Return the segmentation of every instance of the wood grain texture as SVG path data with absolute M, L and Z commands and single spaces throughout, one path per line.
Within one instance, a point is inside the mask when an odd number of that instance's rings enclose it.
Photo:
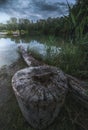
M 24 116 L 31 126 L 38 129 L 42 129 L 47 127 L 47 126 L 51 124 L 58 115 L 62 106 L 64 103 L 67 92 L 69 91 L 75 100 L 82 104 L 82 106 L 87 108 L 88 110 L 88 93 L 87 95 L 88 89 L 88 83 L 81 81 L 74 77 L 67 74 L 65 74 L 58 68 L 49 66 L 36 60 L 36 59 L 32 57 L 32 55 L 27 53 L 21 45 L 19 48 L 19 49 L 22 56 L 24 60 L 29 67 L 26 68 L 18 71 L 17 72 L 13 77 L 12 79 L 12 83 L 13 89 L 17 98 L 19 105 Z
M 54 67 L 44 66 L 41 66 L 37 67 L 31 67 L 23 69 L 17 72 L 14 76 L 12 80 L 12 85 L 20 107 L 24 116 L 31 126 L 35 128 L 42 129 L 46 127 L 51 124 L 58 115 L 63 104 L 67 93 L 68 88 L 67 83 L 67 79 L 64 73 L 60 70 Z

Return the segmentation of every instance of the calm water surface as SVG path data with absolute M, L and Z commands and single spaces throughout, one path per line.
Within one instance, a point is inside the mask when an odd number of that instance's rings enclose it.
M 18 61 L 16 60 L 20 57 L 18 51 L 18 46 L 20 45 L 24 46 L 24 47 L 26 50 L 28 46 L 31 50 L 36 51 L 43 56 L 45 56 L 47 53 L 47 51 L 51 51 L 51 55 L 53 53 L 59 53 L 60 48 L 55 46 L 56 45 L 51 45 L 51 47 L 47 44 L 46 40 L 44 41 L 45 40 L 40 40 L 37 38 L 38 39 L 34 38 L 30 38 L 26 37 L 27 38 L 23 37 L 25 38 L 21 37 L 23 38 L 15 37 L 8 37 L 10 38 L 5 37 L 1 37 L 0 40 L 0 67 L 4 66 L 5 65 L 9 65 L 16 61 Z

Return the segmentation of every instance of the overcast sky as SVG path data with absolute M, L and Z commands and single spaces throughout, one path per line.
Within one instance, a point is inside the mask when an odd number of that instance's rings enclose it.
M 45 19 L 49 17 L 56 17 L 64 15 L 62 14 L 67 14 L 67 7 L 66 0 L 0 0 L 0 22 L 4 22 L 10 18 L 11 17 L 23 18 L 27 18 L 31 20 L 35 20 L 34 21 L 38 19 Z M 68 2 L 74 4 L 75 2 L 75 0 L 68 0 Z

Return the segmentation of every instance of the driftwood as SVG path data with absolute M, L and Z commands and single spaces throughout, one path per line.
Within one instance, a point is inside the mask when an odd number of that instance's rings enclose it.
M 19 46 L 19 51 L 21 54 L 24 60 L 29 67 L 32 66 L 38 66 L 44 64 L 40 62 L 34 58 L 33 57 L 30 52 L 30 54 L 26 53 L 28 52 L 21 46 Z
M 68 79 L 69 90 L 73 98 L 75 98 L 75 100 L 82 104 L 82 106 L 87 108 L 88 110 L 88 83 L 81 81 L 74 77 L 69 75 L 66 75 Z
M 77 79 L 69 75 L 63 73 L 60 69 L 53 67 L 51 67 L 40 62 L 33 58 L 31 54 L 27 54 L 27 53 L 21 45 L 19 48 L 19 49 L 22 56 L 24 60 L 27 64 L 29 67 L 25 69 L 19 71 L 14 75 L 12 79 L 12 83 L 13 89 L 17 98 L 19 105 L 24 116 L 29 123 L 31 125 L 35 128 L 41 129 L 46 127 L 52 123 L 56 117 L 57 117 L 62 105 L 63 105 L 67 91 L 69 91 L 73 97 L 74 98 L 85 107 L 88 108 L 88 97 L 87 92 L 88 88 L 88 84 Z
M 70 75 L 66 74 L 66 76 L 68 80 L 68 85 L 69 91 L 72 95 L 74 99 L 75 97 L 75 100 L 82 104 L 82 106 L 87 108 L 88 110 L 88 83 L 86 82 L 84 82 Z M 28 53 L 26 52 L 22 46 L 19 47 L 21 53 L 24 60 L 27 64 L 29 66 L 31 66 L 27 63 L 31 60 L 30 59 L 26 57 L 30 57 Z M 38 66 L 39 65 L 39 61 L 36 60 L 31 56 L 35 62 L 35 65 Z

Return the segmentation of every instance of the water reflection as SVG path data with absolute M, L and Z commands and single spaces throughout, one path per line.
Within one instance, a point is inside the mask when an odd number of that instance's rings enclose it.
M 38 52 L 39 54 L 44 55 L 46 54 L 45 44 L 40 43 L 34 40 L 35 41 L 31 41 L 29 45 L 29 48 L 34 51 Z
M 43 44 L 34 40 L 35 41 L 31 41 L 29 45 L 29 48 L 34 51 L 35 51 L 43 56 L 46 56 L 48 52 L 49 55 L 49 51 L 52 56 L 53 52 L 55 55 L 55 53 L 59 53 L 60 52 L 60 48 L 58 46 L 58 48 L 55 46 L 48 46 L 47 44 Z
M 19 56 L 17 52 L 16 53 L 17 47 L 14 41 L 13 43 L 8 37 L 7 39 L 1 38 L 0 41 L 0 67 L 4 65 L 10 65 L 11 64 L 19 58 Z
M 60 48 L 55 46 L 56 45 L 49 46 L 51 45 L 46 44 L 48 43 L 44 41 L 46 39 L 42 38 L 44 39 L 39 39 L 39 37 L 35 38 L 31 37 L 8 37 L 10 38 L 6 37 L 2 37 L 4 38 L 0 38 L 0 67 L 4 65 L 9 65 L 16 61 L 19 57 L 18 51 L 16 50 L 18 50 L 18 46 L 21 45 L 26 49 L 29 47 L 29 49 L 32 49 L 30 50 L 35 51 L 43 56 L 43 57 L 49 54 L 50 55 L 54 55 L 52 54 L 58 53 L 60 52 Z

